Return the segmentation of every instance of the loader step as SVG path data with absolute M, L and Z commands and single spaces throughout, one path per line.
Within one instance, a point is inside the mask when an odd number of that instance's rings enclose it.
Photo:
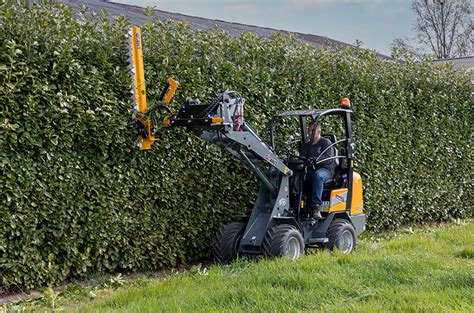
M 313 238 L 309 239 L 309 244 L 320 243 L 325 243 L 329 242 L 329 239 L 324 237 L 320 237 L 322 238 Z

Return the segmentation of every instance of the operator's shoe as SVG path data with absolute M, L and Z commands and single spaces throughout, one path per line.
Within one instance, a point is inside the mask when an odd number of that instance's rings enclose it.
M 312 207 L 313 217 L 316 220 L 322 219 L 322 216 L 320 212 L 321 210 L 322 205 L 316 205 Z

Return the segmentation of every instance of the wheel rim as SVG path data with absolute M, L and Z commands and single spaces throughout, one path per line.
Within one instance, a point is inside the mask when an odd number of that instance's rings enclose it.
M 352 251 L 353 249 L 354 243 L 354 239 L 352 233 L 348 230 L 344 230 L 342 234 L 341 235 L 341 250 L 346 254 Z
M 287 257 L 294 260 L 294 259 L 298 258 L 301 252 L 301 249 L 300 244 L 297 238 L 293 237 L 292 237 L 288 239 L 286 252 L 285 255 Z

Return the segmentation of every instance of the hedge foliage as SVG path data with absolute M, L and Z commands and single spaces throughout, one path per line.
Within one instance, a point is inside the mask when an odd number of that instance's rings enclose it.
M 145 154 L 133 149 L 134 139 L 130 130 L 129 74 L 127 68 L 126 33 L 131 23 L 122 17 L 111 18 L 105 13 L 82 12 L 75 14 L 69 8 L 53 3 L 29 7 L 0 0 L 0 97 L 1 111 L 0 285 L 6 288 L 17 286 L 28 288 L 61 282 L 68 278 L 121 269 L 142 270 L 154 269 L 207 257 L 214 232 L 219 225 L 251 206 L 257 182 L 245 168 L 213 146 L 205 143 L 182 130 L 166 131 L 153 151 Z M 287 109 L 334 106 L 342 95 L 352 98 L 354 112 L 354 127 L 358 141 L 357 166 L 364 179 L 368 227 L 374 231 L 397 228 L 401 224 L 431 222 L 472 215 L 472 120 L 472 85 L 469 77 L 451 69 L 435 67 L 430 63 L 396 62 L 379 59 L 374 53 L 359 49 L 339 51 L 316 50 L 289 37 L 277 36 L 268 41 L 248 33 L 234 38 L 221 31 L 191 32 L 187 24 L 150 19 L 143 28 L 149 99 L 157 98 L 159 83 L 172 74 L 182 85 L 173 105 L 176 110 L 187 95 L 209 101 L 218 91 L 227 88 L 240 91 L 247 100 L 246 117 L 266 139 L 267 122 L 273 114 Z

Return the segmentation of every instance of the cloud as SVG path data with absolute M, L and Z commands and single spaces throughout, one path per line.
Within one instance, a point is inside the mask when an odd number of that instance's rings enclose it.
M 383 0 L 290 0 L 290 4 L 300 7 L 319 7 L 331 5 L 344 4 L 356 4 L 373 5 L 377 5 L 381 4 L 385 1 Z

